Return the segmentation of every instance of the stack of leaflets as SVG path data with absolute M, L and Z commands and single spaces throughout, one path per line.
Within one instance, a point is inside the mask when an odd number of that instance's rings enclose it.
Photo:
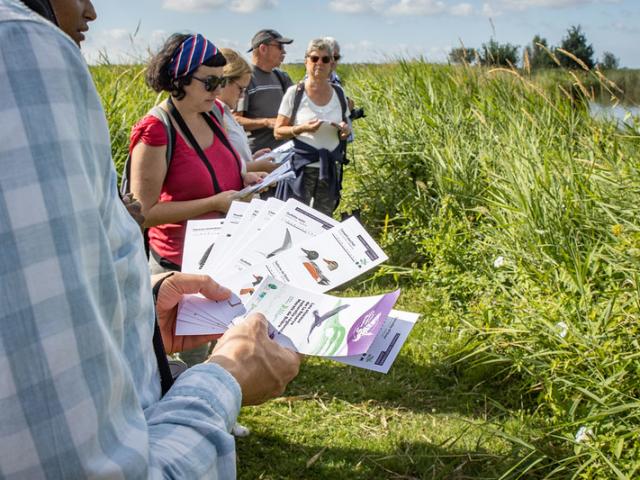
M 265 177 L 258 183 L 248 186 L 232 195 L 232 199 L 242 199 L 252 194 L 268 187 L 280 181 L 286 180 L 290 178 L 295 178 L 295 174 L 292 170 L 290 161 L 287 160 Z
M 392 310 L 401 291 L 391 292 L 380 296 L 356 298 L 340 298 L 323 293 L 341 285 L 381 264 L 388 258 L 355 217 L 339 222 L 293 199 L 285 202 L 272 198 L 266 201 L 255 199 L 251 203 L 233 202 L 225 219 L 188 221 L 183 256 L 183 272 L 207 274 L 232 291 L 231 297 L 224 301 L 212 301 L 196 295 L 186 297 L 179 306 L 176 331 L 178 335 L 220 334 L 251 312 L 262 312 L 269 321 L 271 335 L 281 345 L 304 354 L 328 357 L 346 364 L 386 373 L 394 361 L 418 318 L 417 314 Z

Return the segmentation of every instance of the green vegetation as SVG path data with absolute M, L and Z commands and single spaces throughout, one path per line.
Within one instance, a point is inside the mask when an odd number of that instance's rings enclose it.
M 340 73 L 357 104 L 366 108 L 367 117 L 357 122 L 342 211 L 361 210 L 361 218 L 390 256 L 389 262 L 374 275 L 348 285 L 339 295 L 377 294 L 399 285 L 404 289 L 399 308 L 419 312 L 423 315 L 388 376 L 310 358 L 283 398 L 243 412 L 241 420 L 254 433 L 237 441 L 240 479 L 400 478 L 441 479 L 460 478 L 637 478 L 640 474 L 640 355 L 638 311 L 640 303 L 640 230 L 637 223 L 640 200 L 640 137 L 637 129 L 620 130 L 615 124 L 592 120 L 583 101 L 592 93 L 585 81 L 599 83 L 607 95 L 622 95 L 595 72 L 554 72 L 561 78 L 531 78 L 509 70 L 442 66 L 403 62 L 393 65 L 345 67 Z M 110 120 L 116 163 L 126 156 L 128 129 L 157 99 L 141 82 L 139 66 L 126 69 L 112 67 L 93 70 Z
M 593 45 L 588 43 L 586 36 L 580 25 L 569 27 L 558 47 L 549 46 L 547 40 L 538 34 L 534 35 L 531 44 L 524 46 L 522 56 L 522 67 L 527 72 L 539 70 L 554 69 L 560 67 L 575 70 L 585 69 L 590 70 L 597 65 L 599 69 L 607 71 L 618 69 L 620 65 L 619 59 L 611 52 L 603 52 L 602 58 L 598 63 L 594 58 L 594 50 Z M 492 37 L 489 42 L 483 44 L 480 49 L 468 49 L 463 46 L 452 48 L 448 56 L 450 63 L 467 65 L 474 64 L 485 66 L 502 66 L 515 67 L 518 63 L 520 46 L 507 43 L 501 43 Z

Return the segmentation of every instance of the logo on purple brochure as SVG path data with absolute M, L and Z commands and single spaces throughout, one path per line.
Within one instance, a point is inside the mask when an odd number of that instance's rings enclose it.
M 347 337 L 347 355 L 357 355 L 367 352 L 373 342 L 389 313 L 395 304 L 400 293 L 400 289 L 383 296 L 377 304 L 363 314 L 352 326 Z

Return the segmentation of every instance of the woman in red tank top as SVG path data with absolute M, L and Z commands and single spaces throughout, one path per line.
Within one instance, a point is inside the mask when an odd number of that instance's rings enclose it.
M 214 45 L 201 35 L 174 34 L 169 38 L 160 51 L 150 62 L 146 71 L 146 82 L 154 91 L 170 93 L 170 97 L 159 105 L 169 113 L 176 135 L 171 161 L 167 169 L 167 135 L 165 126 L 160 119 L 148 114 L 133 127 L 130 140 L 131 167 L 130 186 L 132 192 L 142 205 L 142 212 L 146 219 L 143 226 L 149 229 L 149 238 L 152 270 L 156 272 L 168 269 L 178 270 L 181 264 L 186 220 L 197 218 L 212 218 L 223 217 L 231 204 L 231 195 L 243 187 L 243 163 L 226 138 L 224 131 L 211 113 L 213 108 L 219 108 L 215 101 L 216 94 L 226 81 L 222 74 L 226 60 Z

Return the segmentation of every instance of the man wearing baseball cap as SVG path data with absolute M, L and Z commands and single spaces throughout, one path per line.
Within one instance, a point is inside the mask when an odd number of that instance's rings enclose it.
M 252 153 L 264 148 L 274 148 L 284 142 L 275 140 L 273 133 L 273 129 L 280 104 L 285 91 L 293 84 L 289 76 L 278 68 L 286 56 L 285 45 L 291 44 L 294 40 L 282 36 L 279 32 L 272 29 L 264 29 L 257 32 L 252 38 L 251 47 L 248 51 L 252 53 L 253 72 L 251 80 L 243 96 L 239 101 L 235 114 L 238 121 L 247 132 Z

